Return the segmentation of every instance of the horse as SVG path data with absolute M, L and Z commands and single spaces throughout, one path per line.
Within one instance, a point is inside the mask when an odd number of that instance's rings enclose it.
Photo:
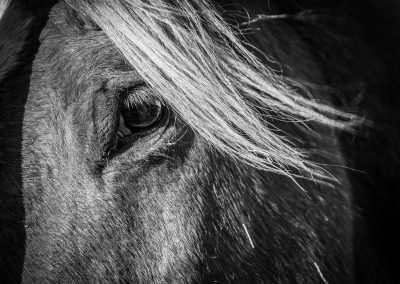
M 376 283 L 394 283 L 399 235 L 394 228 L 398 222 L 400 133 L 399 100 L 398 37 L 400 2 L 393 0 L 384 4 L 373 1 L 326 1 L 292 0 L 288 1 L 162 0 L 65 0 L 2 1 L 0 12 L 0 283 Z

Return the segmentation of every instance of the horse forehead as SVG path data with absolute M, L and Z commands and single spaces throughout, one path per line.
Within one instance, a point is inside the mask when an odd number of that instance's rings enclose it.
M 103 31 L 89 31 L 82 27 L 75 13 L 72 13 L 70 8 L 64 3 L 60 2 L 53 7 L 50 12 L 48 21 L 41 34 L 41 51 L 47 54 L 43 59 L 57 63 L 63 60 L 70 62 L 75 62 L 74 67 L 80 67 L 91 66 L 93 63 L 100 64 L 117 56 L 116 48 Z
M 89 31 L 82 28 L 76 20 L 75 16 L 64 2 L 60 2 L 51 9 L 47 23 L 41 32 L 40 41 L 40 47 L 37 54 L 32 72 L 31 90 L 36 90 L 44 88 L 50 88 L 56 91 L 51 93 L 60 96 L 64 96 L 67 105 L 88 93 L 95 88 L 100 88 L 104 81 L 112 77 L 127 71 L 131 71 L 134 69 L 127 65 L 123 57 L 115 46 L 103 31 Z

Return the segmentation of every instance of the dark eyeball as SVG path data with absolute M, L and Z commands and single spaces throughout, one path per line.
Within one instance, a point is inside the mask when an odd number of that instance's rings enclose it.
M 148 102 L 132 103 L 128 102 L 123 104 L 120 111 L 119 119 L 118 134 L 119 138 L 127 137 L 133 134 L 138 133 L 149 130 L 152 128 L 157 126 L 162 120 L 165 111 L 164 107 L 160 101 Z

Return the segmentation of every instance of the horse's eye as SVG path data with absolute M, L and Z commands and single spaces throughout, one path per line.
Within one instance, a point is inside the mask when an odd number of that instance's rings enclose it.
M 129 101 L 123 105 L 120 110 L 118 136 L 122 138 L 129 136 L 133 134 L 142 132 L 150 129 L 156 126 L 162 120 L 164 112 L 164 107 L 160 101 L 156 101 L 147 103 L 145 102 L 141 102 L 137 104 L 130 104 Z

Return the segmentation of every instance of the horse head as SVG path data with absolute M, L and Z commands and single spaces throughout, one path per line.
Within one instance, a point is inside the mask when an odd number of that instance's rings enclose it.
M 228 20 L 222 7 L 202 0 L 166 1 L 94 1 L 68 0 L 29 5 L 20 0 L 9 4 L 0 23 L 0 33 L 10 35 L 12 47 L 0 48 L 0 57 L 5 63 L 0 72 L 2 98 L 7 107 L 2 131 L 8 137 L 3 143 L 13 148 L 3 158 L 8 165 L 1 173 L 5 178 L 3 195 L 19 200 L 1 214 L 20 212 L 5 224 L 19 236 L 12 242 L 3 241 L 15 249 L 15 259 L 7 258 L 18 267 L 9 274 L 20 274 L 23 265 L 22 280 L 27 283 L 67 282 L 124 283 L 206 282 L 210 281 L 244 283 L 347 283 L 353 280 L 353 231 L 354 211 L 348 174 L 344 167 L 346 163 L 339 138 L 339 130 L 353 132 L 363 119 L 334 107 L 335 96 L 316 87 L 327 84 L 329 76 L 308 51 L 308 44 L 289 23 L 269 24 L 264 19 L 240 23 L 239 8 L 232 8 L 228 15 L 236 18 Z M 296 51 L 285 50 L 284 41 L 290 42 Z M 242 35 L 243 25 L 253 32 Z M 236 29 L 229 21 L 241 24 Z M 11 55 L 3 60 L 3 52 Z M 254 22 L 261 30 L 253 29 Z

